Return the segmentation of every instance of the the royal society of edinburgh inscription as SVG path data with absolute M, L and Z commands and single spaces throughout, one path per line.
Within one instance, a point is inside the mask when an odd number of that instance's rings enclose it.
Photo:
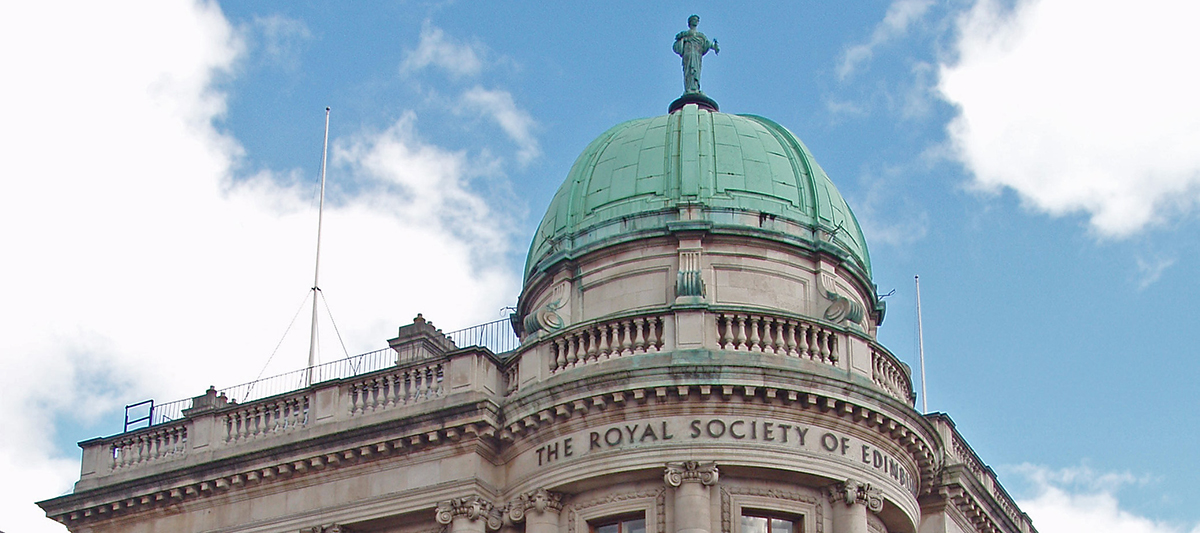
M 915 495 L 917 490 L 916 482 L 908 468 L 890 454 L 863 440 L 812 425 L 768 419 L 724 417 L 668 417 L 625 422 L 587 429 L 552 441 L 523 454 L 523 462 L 541 466 L 577 459 L 592 453 L 621 449 L 641 448 L 650 446 L 719 444 L 736 446 L 742 444 L 790 447 L 799 453 L 851 463 L 857 468 L 876 471 Z

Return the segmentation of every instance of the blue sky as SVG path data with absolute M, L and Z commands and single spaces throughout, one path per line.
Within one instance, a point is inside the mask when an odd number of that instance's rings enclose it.
M 30 3 L 0 22 L 8 121 L 0 147 L 9 175 L 0 244 L 7 305 L 2 308 L 0 478 L 30 480 L 0 489 L 0 531 L 62 531 L 29 502 L 65 493 L 78 475 L 78 440 L 118 432 L 124 405 L 150 397 L 167 401 L 303 366 L 308 352 L 302 323 L 275 349 L 310 287 L 323 110 L 332 106 L 330 179 L 321 284 L 349 354 L 378 348 L 419 311 L 447 330 L 492 320 L 516 300 L 525 250 L 544 209 L 578 153 L 590 140 L 619 121 L 661 114 L 682 89 L 679 61 L 669 46 L 692 12 L 722 52 L 704 61 L 703 89 L 727 112 L 765 115 L 798 134 L 838 186 L 864 226 L 880 293 L 892 292 L 880 339 L 917 369 L 913 275 L 921 275 L 930 410 L 946 412 L 1043 531 L 1198 531 L 1200 489 L 1191 479 L 1200 466 L 1197 350 L 1190 343 L 1200 294 L 1196 207 L 1200 192 L 1200 84 L 1193 73 L 1200 38 L 1188 25 L 1198 10 L 1188 2 L 958 1 L 897 0 L 866 2 L 661 3 L 473 3 L 151 2 L 144 4 Z M 322 360 L 343 356 L 334 334 L 323 334 Z

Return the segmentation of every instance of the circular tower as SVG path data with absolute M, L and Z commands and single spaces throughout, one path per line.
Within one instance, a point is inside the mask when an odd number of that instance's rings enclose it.
M 871 281 L 870 256 L 860 226 L 842 196 L 802 142 L 787 129 L 762 116 L 725 114 L 700 99 L 674 104 L 668 115 L 628 121 L 600 134 L 579 156 L 548 208 L 531 245 L 514 325 L 521 339 L 506 390 L 507 485 L 513 494 L 547 491 L 566 502 L 562 519 L 569 532 L 588 527 L 602 533 L 636 533 L 637 527 L 672 533 L 733 533 L 823 531 L 916 531 L 922 514 L 917 500 L 936 472 L 937 431 L 914 409 L 909 369 L 875 340 L 885 310 Z

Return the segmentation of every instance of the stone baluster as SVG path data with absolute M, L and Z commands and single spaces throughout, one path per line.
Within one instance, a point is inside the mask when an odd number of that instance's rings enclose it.
M 658 318 L 647 318 L 649 332 L 646 352 L 657 352 L 661 350 L 663 343 L 661 324 Z
M 597 349 L 597 361 L 609 359 L 608 358 L 610 348 L 609 339 L 609 326 L 606 324 L 598 326 L 599 338 L 599 345 Z
M 737 317 L 738 328 L 737 335 L 734 335 L 733 340 L 738 343 L 732 347 L 738 351 L 743 351 L 746 347 L 746 317 L 738 315 Z
M 749 347 L 751 352 L 761 352 L 762 350 L 759 328 L 761 321 L 759 317 L 751 315 L 749 318 L 750 326 L 750 330 Z
M 793 357 L 798 355 L 796 348 L 797 344 L 795 339 L 796 331 L 796 323 L 791 320 L 787 320 L 785 328 L 785 344 L 786 354 Z
M 674 488 L 674 513 L 675 533 L 709 533 L 712 526 L 711 513 L 712 501 L 710 488 L 718 482 L 718 469 L 714 462 L 703 463 L 692 461 L 685 461 L 678 463 L 667 463 L 663 478 L 667 485 Z
M 631 355 L 633 352 L 633 320 L 625 320 L 623 323 L 623 334 L 624 336 L 622 344 L 622 355 Z

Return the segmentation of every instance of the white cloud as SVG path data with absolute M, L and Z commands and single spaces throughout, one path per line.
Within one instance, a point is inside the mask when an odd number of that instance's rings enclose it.
M 511 94 L 502 90 L 489 90 L 476 86 L 462 94 L 463 107 L 491 119 L 517 144 L 519 149 L 517 158 L 520 163 L 527 164 L 542 153 L 539 144 L 533 133 L 536 123 L 528 113 L 517 106 Z
M 1194 533 L 1200 532 L 1200 524 L 1189 527 L 1154 520 L 1123 509 L 1116 493 L 1121 486 L 1131 484 L 1144 484 L 1148 481 L 1126 473 L 1100 473 L 1084 467 L 1055 470 L 1040 466 L 1025 464 L 1013 469 L 1033 484 L 1033 497 L 1018 499 L 1017 503 L 1031 518 L 1035 527 L 1042 533 Z
M 290 18 L 280 14 L 274 14 L 266 17 L 256 16 L 253 21 L 253 25 L 262 38 L 262 52 L 265 59 L 269 62 L 291 70 L 299 69 L 300 63 L 300 54 L 305 43 L 312 38 L 312 33 L 304 21 Z
M 480 73 L 484 66 L 484 49 L 479 45 L 460 42 L 445 35 L 443 30 L 432 25 L 428 20 L 422 26 L 418 48 L 409 52 L 401 64 L 401 72 L 410 72 L 433 66 L 443 69 L 454 77 L 474 76 Z
M 5 304 L 0 309 L 1 390 L 0 479 L 21 481 L 0 486 L 0 531 L 63 531 L 32 503 L 67 492 L 78 475 L 78 451 L 56 451 L 53 421 L 93 421 L 126 403 L 152 396 L 161 401 L 199 394 L 208 384 L 228 385 L 254 378 L 311 283 L 315 205 L 312 185 L 287 187 L 268 173 L 238 182 L 230 175 L 243 151 L 237 141 L 212 127 L 225 111 L 225 95 L 214 88 L 214 79 L 225 77 L 245 49 L 216 4 L 156 1 L 133 4 L 31 2 L 17 5 L 0 22 L 0 45 L 26 53 L 0 55 L 0 66 L 12 82 L 0 85 L 0 97 L 11 103 L 0 142 L 8 178 L 0 216 Z M 472 190 L 471 180 L 483 170 L 466 153 L 444 150 L 419 138 L 413 115 L 405 115 L 391 128 L 337 143 L 325 220 L 321 282 L 351 353 L 378 348 L 418 311 L 448 329 L 498 318 L 497 310 L 514 299 L 520 282 L 504 262 L 510 236 L 497 228 L 512 227 Z M 306 334 L 285 343 L 267 375 L 302 366 L 307 356 Z M 325 361 L 341 356 L 335 342 L 326 346 Z M 360 187 L 349 191 L 337 184 L 350 182 Z
M 932 4 L 934 0 L 895 0 L 890 6 L 883 20 L 877 25 L 868 41 L 852 46 L 846 50 L 837 71 L 839 79 L 844 80 L 850 76 L 861 63 L 868 61 L 873 57 L 875 49 L 891 40 L 904 34 L 912 23 L 920 19 Z
M 1194 74 L 1195 50 L 1200 49 L 1200 32 L 1195 31 L 1193 21 L 1200 17 L 1200 3 L 1159 0 L 1142 2 L 1132 12 L 1127 2 L 1080 0 L 1022 0 L 1009 12 L 992 0 L 981 0 L 958 20 L 957 62 L 940 65 L 939 91 L 960 112 L 947 129 L 957 158 L 975 175 L 975 184 L 986 191 L 1009 188 L 1017 192 L 1027 206 L 1057 216 L 1074 213 L 1088 214 L 1093 231 L 1104 237 L 1126 237 L 1192 210 L 1200 196 L 1200 98 L 1200 77 Z
M 864 183 L 865 194 L 853 199 L 854 213 L 869 243 L 873 245 L 880 244 L 899 246 L 919 241 L 927 235 L 930 223 L 929 213 L 896 189 L 905 187 L 904 176 L 911 173 L 908 169 L 897 167 L 884 168 L 880 176 L 865 174 L 859 179 Z
M 1164 272 L 1176 263 L 1176 259 L 1167 257 L 1156 257 L 1152 259 L 1147 259 L 1139 257 L 1136 261 L 1138 273 L 1138 286 L 1140 290 L 1144 290 L 1159 280 Z

